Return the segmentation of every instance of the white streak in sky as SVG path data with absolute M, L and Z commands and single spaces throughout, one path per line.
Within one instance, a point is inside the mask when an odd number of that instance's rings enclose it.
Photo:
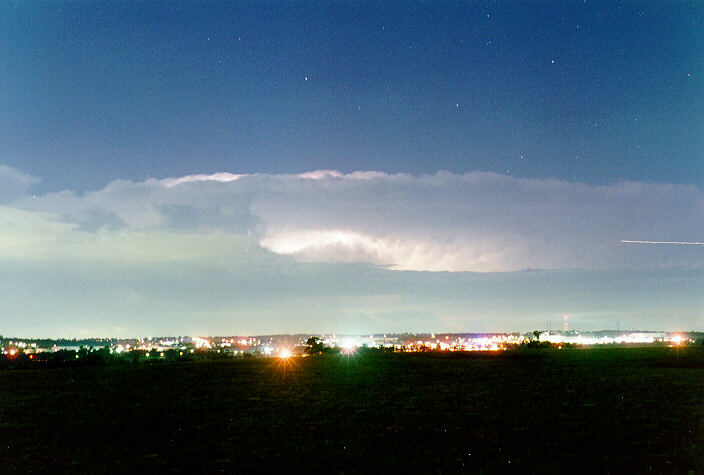
M 632 240 L 621 240 L 622 243 L 650 244 L 658 244 L 681 245 L 704 245 L 704 242 L 695 242 L 673 241 L 654 241 Z

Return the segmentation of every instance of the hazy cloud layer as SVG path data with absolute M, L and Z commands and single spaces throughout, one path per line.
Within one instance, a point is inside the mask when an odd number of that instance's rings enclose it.
M 346 175 L 328 170 L 295 175 L 196 175 L 143 182 L 115 181 L 100 190 L 79 194 L 69 191 L 33 197 L 27 193 L 35 179 L 6 167 L 0 175 L 0 190 L 10 190 L 0 208 L 0 334 L 58 336 L 62 335 L 235 334 L 279 332 L 499 331 L 535 329 L 567 313 L 578 328 L 600 329 L 617 325 L 657 329 L 690 329 L 702 326 L 702 246 L 623 245 L 621 239 L 701 241 L 703 192 L 694 186 L 624 183 L 598 187 L 552 180 L 524 180 L 486 173 L 416 176 L 361 172 Z M 406 272 L 402 269 L 437 271 L 511 271 L 532 268 L 551 268 L 550 272 Z
M 208 254 L 232 251 L 226 247 L 229 234 L 248 235 L 248 241 L 277 254 L 290 255 L 305 262 L 362 262 L 403 270 L 492 272 L 531 269 L 639 269 L 702 266 L 704 255 L 700 246 L 646 246 L 620 243 L 623 238 L 671 241 L 698 241 L 704 236 L 704 193 L 696 186 L 628 182 L 599 186 L 554 180 L 518 179 L 497 174 L 476 172 L 462 175 L 441 172 L 430 176 L 390 175 L 377 172 L 357 172 L 346 175 L 333 171 L 318 171 L 297 175 L 197 175 L 144 182 L 114 181 L 103 189 L 79 195 L 69 191 L 19 199 L 11 206 L 27 211 L 38 212 L 56 226 L 66 226 L 83 241 L 92 237 L 105 241 L 107 236 L 159 232 L 159 238 L 191 235 L 183 253 L 199 254 L 193 247 L 208 246 Z M 215 233 L 220 238 L 209 240 L 201 236 Z M 172 256 L 179 257 L 177 245 Z

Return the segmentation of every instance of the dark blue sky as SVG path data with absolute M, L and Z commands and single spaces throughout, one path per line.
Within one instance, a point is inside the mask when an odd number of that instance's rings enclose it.
M 200 3 L 106 2 L 4 2 L 0 7 L 0 162 L 44 179 L 37 191 L 98 189 L 116 178 L 133 179 L 226 171 L 237 173 L 290 173 L 329 168 L 347 172 L 359 169 L 414 173 L 492 171 L 520 177 L 552 177 L 598 184 L 629 180 L 704 184 L 704 34 L 704 4 L 700 2 L 586 2 L 411 3 L 393 2 L 384 6 L 363 2 L 297 3 L 267 2 Z

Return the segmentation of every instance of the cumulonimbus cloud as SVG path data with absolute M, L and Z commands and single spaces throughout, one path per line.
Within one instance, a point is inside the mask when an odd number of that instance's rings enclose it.
M 384 266 L 394 270 L 487 272 L 548 269 L 658 268 L 704 266 L 704 254 L 698 246 L 667 248 L 625 246 L 620 240 L 635 238 L 668 241 L 699 241 L 704 235 L 704 193 L 694 185 L 659 184 L 627 182 L 597 186 L 551 179 L 524 179 L 483 172 L 456 174 L 444 172 L 421 176 L 364 171 L 347 174 L 326 170 L 293 175 L 235 174 L 196 175 L 143 182 L 117 181 L 100 190 L 79 195 L 69 191 L 16 200 L 11 206 L 27 211 L 47 213 L 59 220 L 73 224 L 84 233 L 117 232 L 123 229 L 180 233 L 248 234 L 254 242 L 272 253 L 289 255 L 306 262 L 361 262 Z

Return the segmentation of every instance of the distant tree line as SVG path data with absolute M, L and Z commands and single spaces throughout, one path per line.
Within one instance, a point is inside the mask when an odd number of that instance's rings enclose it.
M 304 352 L 308 355 L 314 355 L 327 354 L 338 353 L 341 351 L 336 347 L 326 346 L 323 342 L 319 337 L 313 336 L 307 339 L 306 344 L 304 348 Z
M 33 338 L 5 337 L 0 334 L 0 344 L 6 345 L 8 341 L 22 341 L 28 344 L 34 344 L 41 348 L 50 348 L 53 346 L 64 346 L 87 347 L 99 348 L 112 343 L 112 339 L 108 338 L 82 338 L 78 339 L 56 338 Z
M 154 350 L 133 350 L 120 353 L 113 352 L 106 346 L 98 349 L 82 347 L 77 350 L 70 350 L 64 349 L 53 352 L 49 351 L 33 353 L 27 353 L 20 351 L 13 355 L 0 354 L 0 370 L 19 369 L 50 368 L 92 366 L 142 364 L 156 364 L 166 362 L 185 362 L 199 360 L 222 360 L 234 358 L 232 354 L 215 350 L 198 350 L 193 352 L 176 349 L 169 349 L 161 352 Z

